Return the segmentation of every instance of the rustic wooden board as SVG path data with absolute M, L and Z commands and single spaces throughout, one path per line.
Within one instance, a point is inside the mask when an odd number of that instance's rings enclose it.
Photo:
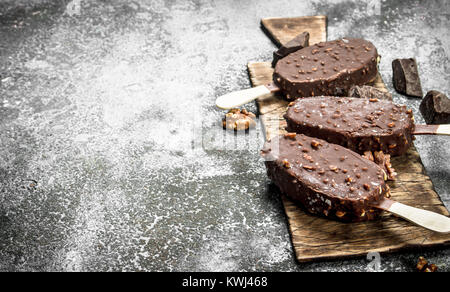
M 261 20 L 261 26 L 268 34 L 271 39 L 279 46 L 289 41 L 302 32 L 307 31 L 310 33 L 310 44 L 314 44 L 326 40 L 327 28 L 326 24 L 327 20 L 327 16 L 302 16 L 304 17 L 282 18 L 266 18 Z
M 423 229 L 390 214 L 386 213 L 377 221 L 357 223 L 342 223 L 311 215 L 304 212 L 302 208 L 282 194 L 283 204 L 287 215 L 291 237 L 297 260 L 303 262 L 325 259 L 331 259 L 360 256 L 365 255 L 369 252 L 391 252 L 416 247 L 441 246 L 450 244 L 450 235 L 439 234 Z M 417 151 L 413 146 L 407 154 L 393 159 L 392 164 L 399 174 L 396 181 L 390 183 L 392 199 L 408 205 L 433 211 L 449 216 L 448 211 L 433 188 L 433 184 L 427 175 Z M 309 18 L 288 18 L 283 25 L 283 18 L 271 19 L 262 21 L 268 31 L 283 43 L 289 41 L 289 37 L 308 30 L 315 41 L 326 41 L 326 18 L 320 17 L 314 21 Z M 274 94 L 257 100 L 257 103 L 265 130 L 267 139 L 284 132 L 286 123 L 283 117 L 288 103 L 280 96 Z M 269 62 L 248 63 L 249 74 L 253 86 L 269 83 L 272 79 L 273 70 Z M 372 85 L 382 90 L 388 90 L 379 74 L 377 78 Z M 311 23 L 315 24 L 310 28 L 306 27 Z M 285 29 L 287 37 L 282 36 Z

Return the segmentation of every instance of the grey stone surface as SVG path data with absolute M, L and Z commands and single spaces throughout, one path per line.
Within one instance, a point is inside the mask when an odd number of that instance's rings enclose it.
M 262 138 L 259 130 L 247 135 L 224 133 L 219 124 L 223 112 L 214 108 L 215 96 L 250 86 L 245 66 L 248 61 L 270 60 L 274 46 L 259 28 L 259 20 L 264 17 L 327 14 L 329 39 L 345 36 L 364 37 L 374 42 L 382 56 L 381 73 L 392 91 L 391 61 L 395 58 L 414 57 L 418 60 L 424 92 L 433 89 L 449 93 L 449 44 L 450 6 L 448 1 L 245 1 L 112 1 L 0 0 L 0 271 L 366 271 L 369 263 L 365 258 L 300 265 L 295 261 L 281 203 L 275 189 L 270 185 L 258 153 Z M 418 137 L 416 145 L 440 196 L 449 208 L 450 139 L 444 137 Z M 418 256 L 422 254 L 444 271 L 450 271 L 449 249 L 419 251 L 381 256 L 381 270 L 413 271 Z M 418 109 L 420 100 L 394 94 L 394 101 L 413 107 L 417 122 L 423 122 Z

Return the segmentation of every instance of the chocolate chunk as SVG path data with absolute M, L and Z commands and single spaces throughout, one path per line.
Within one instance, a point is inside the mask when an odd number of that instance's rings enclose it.
M 273 56 L 272 67 L 275 67 L 276 63 L 281 59 L 290 54 L 294 52 L 309 46 L 309 38 L 310 36 L 308 32 L 303 32 L 287 43 L 279 48 L 278 50 L 273 53 Z
M 420 111 L 425 120 L 427 124 L 450 124 L 450 100 L 447 96 L 440 92 L 432 90 L 428 92 L 424 99 L 422 101 L 420 105 Z
M 380 212 L 371 208 L 371 204 L 382 200 L 388 195 L 389 189 L 383 177 L 378 175 L 381 171 L 379 166 L 356 153 L 339 145 L 335 145 L 319 139 L 297 134 L 290 136 L 281 135 L 273 138 L 265 144 L 262 152 L 269 177 L 279 188 L 285 194 L 302 205 L 308 212 L 340 221 L 355 222 L 375 219 Z M 303 150 L 308 150 L 306 155 Z
M 241 131 L 245 131 L 255 127 L 256 123 L 255 121 L 256 115 L 251 112 L 249 112 L 245 109 L 239 110 L 241 109 L 231 109 L 225 116 L 222 121 L 223 128 L 228 130 Z
M 302 49 L 290 54 L 278 62 L 275 67 L 273 78 L 274 82 L 286 95 L 287 99 L 293 99 L 304 97 L 327 95 L 340 96 L 346 95 L 349 89 L 354 85 L 361 85 L 366 84 L 374 80 L 377 75 L 377 62 L 378 54 L 376 49 L 371 42 L 360 39 L 343 39 L 335 41 L 324 42 Z
M 348 95 L 349 97 L 366 98 L 370 99 L 371 98 L 376 98 L 380 100 L 388 100 L 392 101 L 392 94 L 386 91 L 382 91 L 374 87 L 370 86 L 353 86 L 349 91 Z
M 309 32 L 303 32 L 284 45 L 279 48 L 278 53 L 281 55 L 285 56 L 298 50 L 309 46 L 309 40 L 310 36 Z
M 423 97 L 423 94 L 419 75 L 416 60 L 412 58 L 408 59 L 397 59 L 392 62 L 393 74 L 393 79 L 394 87 L 399 93 L 415 97 Z
M 353 98 L 345 97 L 313 97 L 304 99 L 298 99 L 289 106 L 285 118 L 287 122 L 287 131 L 303 134 L 325 140 L 332 143 L 341 145 L 362 154 L 367 151 L 382 151 L 387 154 L 394 155 L 403 155 L 412 144 L 412 133 L 415 128 L 412 112 L 404 106 L 397 105 L 387 100 Z

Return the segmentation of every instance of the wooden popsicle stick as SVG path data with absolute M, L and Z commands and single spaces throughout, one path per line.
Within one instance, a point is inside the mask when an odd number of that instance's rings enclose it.
M 417 208 L 412 207 L 389 199 L 385 199 L 377 205 L 374 205 L 375 208 L 381 209 L 389 212 L 394 214 L 415 224 L 436 232 L 443 233 L 447 234 L 450 233 L 450 218 L 440 214 L 433 212 Z
M 415 125 L 415 129 L 413 133 L 411 134 L 416 135 L 450 135 L 450 124 L 444 124 L 440 125 Z
M 231 109 L 250 102 L 260 97 L 276 92 L 280 90 L 273 82 L 268 84 L 259 86 L 229 93 L 221 96 L 216 99 L 216 106 L 222 109 Z

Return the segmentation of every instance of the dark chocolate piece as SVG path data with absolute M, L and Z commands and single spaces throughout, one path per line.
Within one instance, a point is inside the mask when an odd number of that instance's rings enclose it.
M 440 92 L 432 90 L 428 92 L 424 99 L 422 101 L 420 105 L 420 111 L 425 120 L 427 124 L 450 124 L 450 100 L 447 96 Z
M 397 59 L 392 62 L 393 74 L 393 81 L 394 87 L 399 93 L 415 97 L 423 97 L 423 94 L 419 75 L 416 60 L 412 58 L 408 59 Z
M 377 73 L 377 62 L 378 54 L 376 49 L 371 42 L 360 39 L 344 39 L 333 41 L 320 43 L 297 51 L 280 60 L 275 67 L 273 78 L 275 84 L 285 93 L 288 100 L 304 97 L 327 95 L 333 95 L 335 96 L 346 95 L 349 89 L 354 85 L 363 85 L 375 80 Z
M 331 143 L 339 144 L 361 154 L 367 151 L 382 151 L 387 154 L 394 155 L 403 155 L 412 144 L 412 133 L 414 129 L 414 121 L 411 110 L 407 110 L 405 106 L 401 106 L 385 100 L 341 97 L 317 97 L 315 98 L 299 99 L 290 105 L 285 116 L 287 123 L 287 130 L 326 140 Z
M 272 67 L 275 67 L 276 63 L 281 59 L 290 54 L 294 52 L 309 46 L 309 38 L 310 36 L 308 32 L 303 32 L 290 41 L 284 45 L 281 46 L 278 50 L 273 53 L 273 58 Z
M 383 91 L 371 86 L 353 86 L 349 91 L 348 96 L 350 97 L 365 98 L 376 98 L 382 100 L 388 100 L 392 101 L 392 94 L 386 91 Z
M 385 175 L 379 166 L 356 153 L 341 146 L 332 144 L 323 140 L 293 133 L 289 133 L 274 138 L 265 144 L 262 151 L 269 178 L 278 186 L 280 190 L 294 200 L 300 203 L 308 212 L 342 221 L 353 222 L 371 220 L 377 217 L 380 212 L 372 208 L 371 204 L 381 201 L 389 193 L 389 189 L 384 180 Z

